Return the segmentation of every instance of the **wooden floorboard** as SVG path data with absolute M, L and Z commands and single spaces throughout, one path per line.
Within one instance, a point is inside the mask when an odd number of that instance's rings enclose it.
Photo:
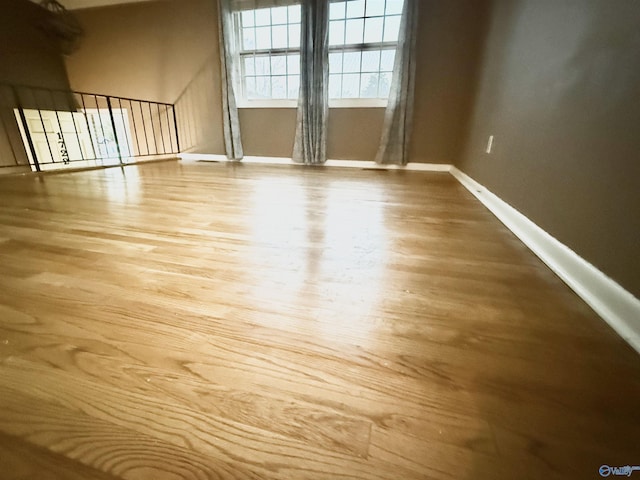
M 0 178 L 0 470 L 2 479 L 346 479 L 599 479 L 598 466 L 640 464 L 640 357 L 447 173 L 366 171 L 353 169 L 169 162 L 68 174 Z

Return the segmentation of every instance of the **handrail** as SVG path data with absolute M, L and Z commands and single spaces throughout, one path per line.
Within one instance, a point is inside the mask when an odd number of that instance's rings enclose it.
M 110 95 L 36 86 L 11 84 L 0 81 L 0 172 L 6 167 L 29 167 L 38 172 L 45 168 L 59 168 L 74 162 L 83 162 L 88 166 L 118 164 L 123 165 L 136 158 L 180 153 L 180 146 L 175 104 Z M 2 157 L 2 152 L 10 149 L 14 161 Z M 10 148 L 2 148 L 4 143 Z M 15 147 L 21 144 L 22 149 Z

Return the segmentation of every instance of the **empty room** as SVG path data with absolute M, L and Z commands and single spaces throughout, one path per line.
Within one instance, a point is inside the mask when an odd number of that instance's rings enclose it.
M 172 480 L 236 479 L 269 480 L 471 480 L 640 478 L 640 1 L 624 0 L 2 0 L 0 20 L 0 478 L 10 480 Z

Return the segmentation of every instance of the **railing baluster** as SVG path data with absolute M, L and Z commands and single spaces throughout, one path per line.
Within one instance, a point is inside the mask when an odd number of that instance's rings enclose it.
M 179 139 L 178 126 L 176 112 L 175 105 L 171 105 L 172 109 L 174 125 L 175 132 L 176 148 L 176 153 L 180 153 L 180 146 Z
M 106 99 L 108 109 L 112 127 L 113 129 L 113 133 L 117 151 L 119 161 L 121 165 L 123 164 L 121 151 L 117 133 L 115 121 L 113 113 L 111 101 L 111 97 L 107 96 Z
M 37 172 L 41 171 L 39 160 L 36 151 L 31 135 L 29 127 L 19 95 L 17 89 L 14 87 L 12 87 L 12 91 L 14 96 L 16 107 L 18 110 L 19 115 L 22 125 L 25 136 L 27 140 L 28 146 Z

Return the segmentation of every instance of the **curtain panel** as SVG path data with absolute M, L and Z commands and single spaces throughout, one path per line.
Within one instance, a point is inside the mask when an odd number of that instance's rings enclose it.
M 328 62 L 329 24 L 329 2 L 325 0 L 307 0 L 302 3 L 301 46 L 301 70 L 300 87 L 297 111 L 297 121 L 293 157 L 294 161 L 306 164 L 323 164 L 326 160 L 326 141 L 327 135 L 329 66 Z
M 243 157 L 243 150 L 237 105 L 234 87 L 238 70 L 237 63 L 237 55 L 234 38 L 233 10 L 232 5 L 238 0 L 218 0 L 219 24 L 219 36 L 220 52 L 223 122 L 225 149 L 227 158 L 240 161 Z
M 376 157 L 375 163 L 407 165 L 409 158 L 409 142 L 412 129 L 415 83 L 417 22 L 419 0 L 405 0 L 403 8 L 398 45 L 396 53 L 390 92 L 384 118 L 383 128 L 380 145 Z

